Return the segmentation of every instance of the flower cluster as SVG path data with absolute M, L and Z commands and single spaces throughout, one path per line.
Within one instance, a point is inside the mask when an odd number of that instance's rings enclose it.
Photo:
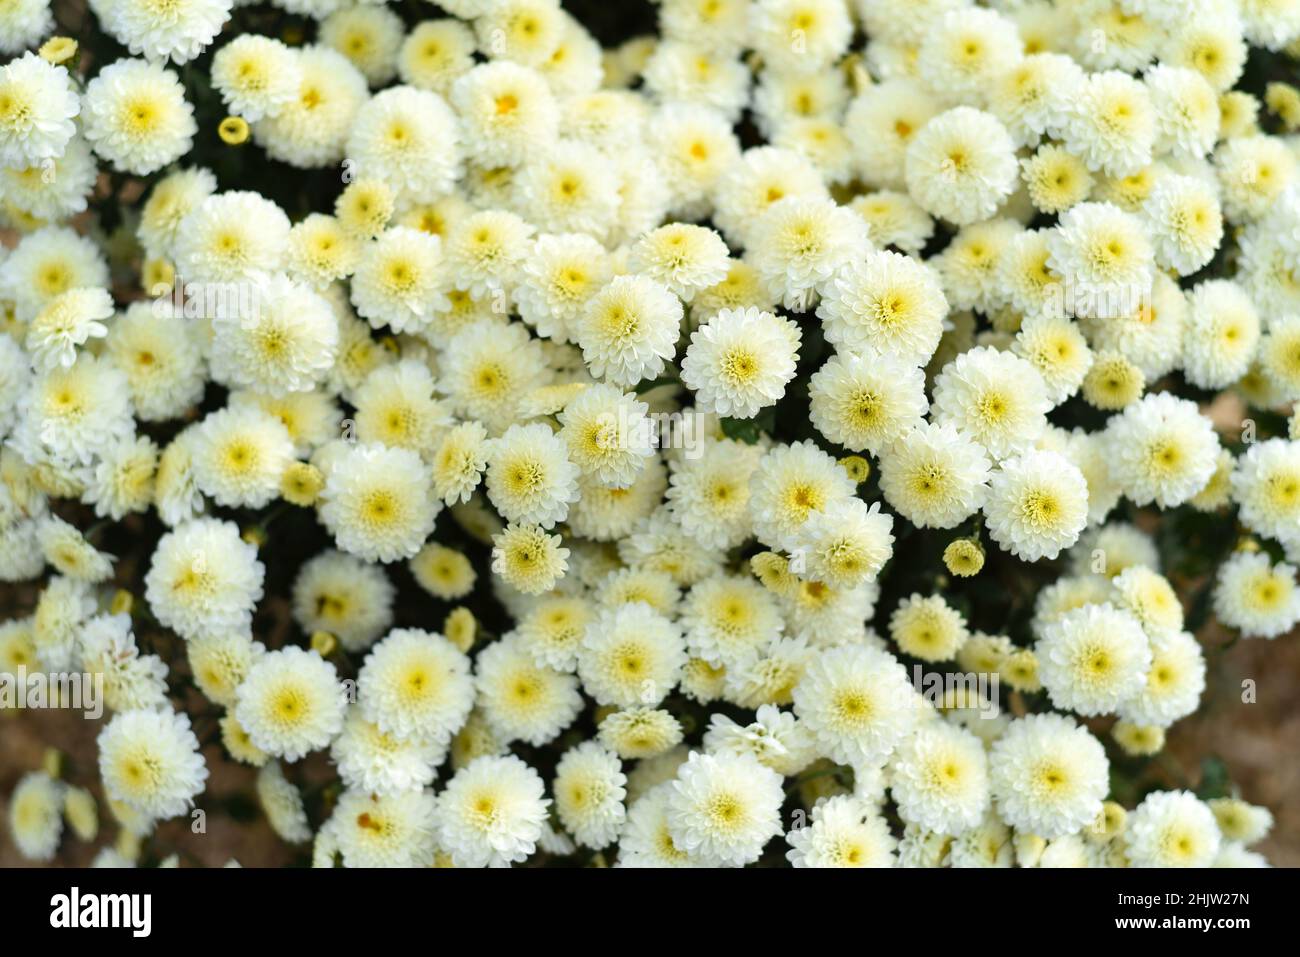
M 1300 140 L 1300 90 L 1253 85 L 1247 59 L 1300 53 L 1300 4 L 1204 0 L 1193 17 L 1175 0 L 658 0 L 658 31 L 607 49 L 557 0 L 439 0 L 441 10 L 353 1 L 91 0 L 81 43 L 57 36 L 47 0 L 0 5 L 0 186 L 0 576 L 19 607 L 0 628 L 0 676 L 82 672 L 102 678 L 107 714 L 97 733 L 98 767 L 32 770 L 9 798 L 9 824 L 24 856 L 52 860 L 65 830 L 94 840 L 103 803 L 120 836 L 96 863 L 174 862 L 154 825 L 203 807 L 209 774 L 243 764 L 273 831 L 317 866 L 506 866 L 534 861 L 642 867 L 1255 866 L 1272 816 L 1228 791 L 1115 787 L 1197 709 L 1213 676 L 1210 635 L 1279 638 L 1300 624 Z M 305 761 L 327 770 L 329 784 L 306 786 Z

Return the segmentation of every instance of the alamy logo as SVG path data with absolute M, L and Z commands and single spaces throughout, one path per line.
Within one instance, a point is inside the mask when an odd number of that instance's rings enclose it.
M 69 708 L 83 711 L 88 719 L 99 719 L 103 713 L 103 673 L 28 672 L 25 666 L 20 665 L 14 673 L 0 672 L 0 710 Z
M 130 928 L 134 937 L 149 937 L 151 930 L 151 894 L 81 894 L 78 887 L 73 886 L 69 894 L 58 894 L 51 898 L 50 926 L 54 928 Z

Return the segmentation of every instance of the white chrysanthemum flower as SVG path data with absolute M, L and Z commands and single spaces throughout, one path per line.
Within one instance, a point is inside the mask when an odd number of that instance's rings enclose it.
M 1267 333 L 1261 341 L 1259 349 L 1259 363 L 1265 374 L 1288 401 L 1300 400 L 1300 314 L 1275 317 L 1269 324 Z
M 864 645 L 846 645 L 828 650 L 810 660 L 792 695 L 795 712 L 815 738 L 821 753 L 836 761 L 861 766 L 870 766 L 885 761 L 917 723 L 922 702 L 901 664 L 889 653 Z
M 159 421 L 178 417 L 202 398 L 205 382 L 205 371 L 199 339 L 190 323 L 180 323 L 166 310 L 158 310 L 146 303 L 133 303 L 124 313 L 116 318 L 108 332 L 106 353 L 126 377 L 137 417 L 143 422 Z
M 597 149 L 579 141 L 559 140 L 548 149 L 529 157 L 521 167 L 513 183 L 520 211 L 542 231 L 553 233 L 583 233 L 598 239 L 603 239 L 616 223 L 620 202 L 619 179 L 616 171 L 608 166 Z
M 300 568 L 293 584 L 292 595 L 294 619 L 305 632 L 325 631 L 337 637 L 343 647 L 350 651 L 360 651 L 372 644 L 391 623 L 394 588 L 383 569 L 342 552 L 327 550 L 317 555 Z
M 1039 314 L 1024 320 L 1012 346 L 1014 352 L 1027 360 L 1040 373 L 1047 390 L 1048 401 L 1055 406 L 1077 393 L 1093 363 L 1093 355 L 1084 336 L 1073 322 L 1062 316 Z
M 750 506 L 755 533 L 762 542 L 776 548 L 793 547 L 793 537 L 811 516 L 832 504 L 853 497 L 854 485 L 844 470 L 833 458 L 810 442 L 799 441 L 789 445 L 777 446 L 766 454 L 753 475 L 750 485 Z
M 1271 50 L 1278 50 L 1300 37 L 1300 5 L 1288 0 L 1244 0 L 1240 3 L 1241 27 L 1246 40 Z
M 1042 558 L 1055 559 L 1061 550 L 1074 544 L 1088 522 L 1088 484 L 1082 473 L 1066 456 L 1052 451 L 1030 450 L 1003 461 L 992 475 L 984 508 L 991 539 L 1017 557 L 1027 561 L 1036 561 Z
M 445 757 L 446 743 L 430 738 L 400 739 L 384 731 L 354 708 L 349 710 L 341 731 L 331 745 L 331 757 L 345 786 L 383 797 L 427 787 L 434 781 L 436 767 Z
M 587 741 L 565 752 L 558 763 L 552 789 L 555 796 L 555 805 L 560 821 L 580 845 L 596 849 L 606 847 L 616 839 L 625 821 L 626 776 L 622 772 L 620 759 L 595 742 Z
M 507 866 L 526 860 L 534 851 L 543 831 L 550 801 L 544 798 L 543 782 L 535 770 L 516 756 L 481 756 L 456 772 L 438 799 L 437 818 L 438 843 L 449 855 L 453 864 L 459 867 Z
M 443 262 L 443 247 L 438 237 L 410 227 L 397 226 L 386 230 L 378 239 L 365 246 L 351 283 L 352 302 L 360 316 L 377 329 L 387 325 L 395 332 L 420 329 L 430 323 L 444 284 L 446 272 Z
M 165 710 L 133 710 L 116 715 L 102 730 L 97 739 L 99 769 L 107 796 L 149 819 L 165 819 L 184 814 L 193 804 L 194 799 L 203 789 L 208 773 L 188 716 Z
M 835 795 L 820 802 L 814 807 L 807 823 L 788 832 L 785 837 L 792 849 L 785 855 L 794 868 L 894 867 L 896 842 L 891 833 L 887 822 L 875 806 L 852 795 Z
M 1119 177 L 1132 175 L 1150 163 L 1157 136 L 1157 115 L 1149 92 L 1142 82 L 1117 69 L 1090 74 L 1074 95 L 1060 132 L 1066 149 L 1086 162 L 1091 171 L 1104 171 L 1107 175 Z
M 1074 99 L 1084 86 L 1088 74 L 1069 56 L 1054 52 L 1035 52 L 1022 58 L 1009 57 L 997 64 L 997 72 L 986 86 L 989 111 L 1001 120 L 1018 145 L 1032 147 L 1046 132 L 1062 130 Z
M 669 103 L 661 106 L 647 121 L 645 130 L 653 129 L 654 135 L 645 137 L 651 159 L 666 192 L 665 205 L 678 219 L 689 220 L 706 218 L 711 207 L 713 192 L 720 178 L 739 159 L 740 149 L 731 120 L 716 110 L 695 103 Z M 639 175 L 637 166 L 626 165 L 626 173 Z M 646 228 L 654 228 L 660 221 L 646 223 Z
M 773 203 L 753 224 L 747 255 L 769 293 L 789 309 L 804 312 L 827 290 L 839 270 L 871 250 L 868 228 L 864 220 L 850 209 L 837 205 L 831 198 L 808 195 L 792 195 Z
M 761 447 L 729 439 L 704 442 L 697 456 L 674 459 L 666 496 L 669 508 L 687 535 L 708 546 L 729 547 L 739 544 L 752 533 L 749 505 L 750 479 L 764 454 Z
M 195 59 L 213 42 L 231 16 L 232 0 L 186 0 L 161 6 L 142 0 L 98 0 L 91 5 L 104 29 L 136 55 L 152 61 L 169 59 L 179 65 Z
M 524 524 L 538 524 L 547 530 L 566 517 L 570 503 L 578 498 L 577 480 L 581 470 L 568 459 L 565 442 L 544 423 L 513 425 L 499 438 L 493 441 L 489 454 L 485 485 L 490 499 L 506 521 Z
M 37 521 L 37 536 L 44 559 L 62 575 L 93 583 L 101 582 L 112 576 L 113 558 L 97 549 L 89 543 L 78 529 L 55 515 L 49 513 Z
M 383 5 L 362 4 L 335 10 L 321 20 L 317 33 L 318 42 L 343 54 L 363 73 L 372 86 L 383 86 L 393 79 L 397 72 L 396 57 L 405 35 L 405 24 L 395 12 Z
M 1090 604 L 1066 612 L 1044 626 L 1035 650 L 1039 663 L 1039 675 L 1054 705 L 1087 716 L 1111 713 L 1145 686 L 1152 659 L 1150 644 L 1137 617 L 1108 603 Z
M 817 314 L 823 321 L 827 340 L 846 351 L 860 351 L 868 347 L 916 365 L 926 362 L 934 352 L 941 338 L 949 305 L 933 270 L 916 259 L 893 252 L 868 252 L 865 258 L 846 264 L 823 289 Z
M 832 503 L 823 510 L 814 514 L 799 528 L 794 537 L 795 553 L 804 556 L 809 575 L 818 580 L 841 586 L 853 586 L 865 581 L 874 580 L 893 553 L 893 516 L 881 511 L 878 501 L 869 507 L 861 499 L 853 498 Z
M 1092 318 L 1113 318 L 1131 314 L 1150 294 L 1155 257 L 1148 235 L 1139 219 L 1108 203 L 1087 202 L 1076 205 L 1062 216 L 1060 223 L 1050 236 L 1048 266 L 1064 280 L 1067 305 L 1076 316 Z
M 114 311 L 112 299 L 107 290 L 99 288 L 76 288 L 60 294 L 48 301 L 27 327 L 26 345 L 35 366 L 47 369 L 70 366 L 76 361 L 77 348 L 84 346 L 91 337 L 105 337 L 108 328 L 101 321 L 111 317 Z
M 585 389 L 566 405 L 558 417 L 562 427 L 558 437 L 567 448 L 568 458 L 584 474 L 611 488 L 626 488 L 632 485 L 654 452 L 651 421 L 646 417 L 650 406 L 611 384 L 596 384 Z
M 845 131 L 852 145 L 861 175 L 868 184 L 889 189 L 901 189 L 905 184 L 905 168 L 907 152 L 916 135 L 930 120 L 941 112 L 941 104 L 913 79 L 893 78 L 870 86 L 860 92 L 850 104 L 844 119 Z
M 1238 503 L 1243 524 L 1260 534 L 1275 538 L 1288 545 L 1300 541 L 1300 440 L 1270 439 L 1249 445 L 1245 454 L 1239 458 L 1231 479 L 1234 500 Z
M 1213 814 L 1208 806 L 1188 791 L 1157 791 L 1148 795 L 1129 817 L 1124 834 L 1126 856 L 1130 867 L 1209 867 L 1219 852 L 1221 835 Z
M 1254 304 L 1243 288 L 1233 280 L 1213 279 L 1198 284 L 1188 295 L 1189 306 L 1184 327 L 1182 365 L 1189 382 L 1202 388 L 1219 390 L 1244 376 L 1256 354 L 1261 335 L 1261 320 Z
M 291 227 L 288 218 L 276 204 L 256 193 L 247 191 L 230 191 L 209 196 L 192 209 L 176 228 L 173 254 L 178 271 L 186 280 L 201 284 L 219 284 L 225 291 L 238 293 L 245 289 L 240 284 L 266 277 L 282 265 Z
M 1093 349 L 1099 352 L 1117 353 L 1140 370 L 1147 381 L 1155 381 L 1172 370 L 1182 361 L 1184 332 L 1188 313 L 1188 299 L 1174 280 L 1161 272 L 1157 272 L 1149 295 L 1111 319 L 1088 320 L 1083 324 Z
M 1219 567 L 1213 598 L 1215 615 L 1226 625 L 1239 629 L 1247 636 L 1272 638 L 1288 633 L 1300 620 L 1300 586 L 1297 582 L 1295 567 L 1285 563 L 1272 565 L 1267 554 L 1256 552 L 1236 552 Z
M 888 190 L 879 190 L 855 197 L 848 205 L 868 223 L 870 239 L 878 247 L 891 246 L 910 254 L 919 254 L 934 234 L 935 225 L 933 219 L 907 193 Z
M 94 505 L 96 515 L 118 521 L 129 513 L 145 512 L 154 501 L 154 480 L 159 458 L 158 448 L 148 436 L 136 436 L 129 439 L 121 439 L 101 450 L 100 457 L 87 481 L 82 496 L 82 502 Z
M 473 705 L 474 688 L 467 657 L 441 635 L 415 629 L 395 629 L 369 652 L 358 675 L 357 686 L 362 714 L 383 731 L 401 740 L 426 739 L 445 744 L 464 723 Z
M 329 303 L 314 291 L 289 279 L 281 273 L 253 287 L 249 308 L 221 312 L 213 318 L 211 360 L 213 378 L 237 387 L 251 388 L 273 397 L 310 390 L 323 379 L 334 364 L 338 342 L 338 321 Z
M 59 221 L 84 211 L 98 176 L 98 166 L 84 137 L 74 136 L 60 156 L 42 160 L 38 165 L 13 169 L 0 166 L 0 196 L 15 209 L 40 221 Z
M 347 698 L 334 666 L 314 652 L 292 646 L 258 656 L 236 691 L 235 717 L 257 747 L 268 754 L 294 762 L 311 752 L 326 748 L 342 728 Z
M 1142 214 L 1150 229 L 1157 266 L 1176 270 L 1179 275 L 1190 275 L 1209 263 L 1222 240 L 1223 220 L 1214 186 L 1199 177 L 1168 175 L 1158 181 L 1143 204 Z
M 416 553 L 432 531 L 441 503 L 434 498 L 428 469 L 416 453 L 406 449 L 371 444 L 348 446 L 330 470 L 321 497 L 320 517 L 341 549 L 371 561 L 389 562 L 409 558 Z
M 63 834 L 63 808 L 66 786 L 43 771 L 34 771 L 23 775 L 10 795 L 8 811 L 9 831 L 21 855 L 28 860 L 38 862 L 51 861 L 54 857 Z
M 727 238 L 744 245 L 755 222 L 772 204 L 788 196 L 824 197 L 828 195 L 821 175 L 809 161 L 795 151 L 771 146 L 750 148 L 718 181 L 714 198 L 715 208 L 714 219 Z
M 503 743 L 520 739 L 536 747 L 556 739 L 573 721 L 584 706 L 577 679 L 571 674 L 557 670 L 537 661 L 523 641 L 512 633 L 488 646 L 477 657 L 475 678 L 478 706 L 485 721 Z
M 727 575 L 716 575 L 695 584 L 686 597 L 679 623 L 684 630 L 687 648 L 692 657 L 701 658 L 715 665 L 738 667 L 781 634 L 782 620 L 779 607 L 771 594 L 753 579 Z
M 929 406 L 925 393 L 925 375 L 919 367 L 889 351 L 878 353 L 874 347 L 865 346 L 832 356 L 809 380 L 810 418 L 813 424 L 826 438 L 851 450 L 879 454 L 911 427 L 920 424 Z M 831 300 L 823 300 L 824 307 Z
M 579 651 L 578 672 L 586 691 L 599 703 L 625 707 L 657 704 L 676 686 L 686 659 L 685 644 L 678 626 L 643 602 L 634 602 L 603 611 L 588 627 Z
M 224 45 L 213 57 L 211 65 L 211 81 L 233 115 L 239 116 L 251 123 L 277 114 L 298 96 L 302 75 L 297 53 L 277 39 L 256 34 L 240 34 Z
M 434 397 L 435 383 L 433 374 L 425 363 L 417 359 L 409 358 L 375 368 L 353 393 L 352 402 L 356 409 L 355 436 L 360 442 L 407 448 L 422 453 L 432 452 L 452 420 L 442 402 Z
M 1038 714 L 1016 719 L 993 745 L 989 755 L 990 781 L 997 812 L 1011 827 L 1050 839 L 1075 833 L 1096 819 L 1109 788 L 1109 763 L 1102 745 L 1083 727 L 1067 716 L 1056 714 Z
M 941 114 L 928 122 L 913 139 L 907 151 L 905 166 L 906 183 L 914 199 L 929 213 L 960 226 L 988 219 L 1016 188 L 1019 172 L 1014 145 L 1005 127 L 991 114 L 964 105 Z
M 476 48 L 476 40 L 470 26 L 452 18 L 420 21 L 406 36 L 398 52 L 396 67 L 402 82 L 447 96 L 455 80 L 468 71 L 474 64 L 473 54 Z
M 1157 154 L 1167 153 L 1176 159 L 1203 158 L 1212 150 L 1218 137 L 1220 124 L 1220 111 L 1217 93 L 1207 79 L 1196 70 L 1160 63 L 1144 74 L 1144 82 L 1149 92 L 1156 119 L 1157 135 L 1154 148 Z
M 509 524 L 492 538 L 493 544 L 491 570 L 501 576 L 505 583 L 526 594 L 537 595 L 552 589 L 558 580 L 563 579 L 568 568 L 569 548 L 563 547 L 561 535 L 550 535 L 539 526 Z
M 548 83 L 534 71 L 526 66 L 501 60 L 475 66 L 456 80 L 451 89 L 451 101 L 457 112 L 463 133 L 466 152 L 475 161 L 488 167 L 519 165 L 531 153 L 548 146 L 556 139 L 559 111 Z
M 686 302 L 690 302 L 696 292 L 715 285 L 726 277 L 730 260 L 727 246 L 715 231 L 701 226 L 685 223 L 672 223 L 647 232 L 630 248 L 628 260 L 630 270 L 659 282 Z
M 439 818 L 437 801 L 430 791 L 414 789 L 383 797 L 365 791 L 349 789 L 340 796 L 332 817 L 326 826 L 335 841 L 344 866 L 359 868 L 408 868 L 433 866 L 437 846 L 436 829 Z
M 1225 214 L 1234 222 L 1260 220 L 1274 209 L 1279 199 L 1295 180 L 1297 171 L 1297 159 L 1281 139 L 1260 134 L 1230 138 L 1216 150 L 1214 161 Z
M 675 846 L 706 866 L 741 866 L 756 861 L 769 840 L 781 833 L 780 808 L 784 798 L 781 776 L 760 763 L 753 756 L 726 753 L 707 755 L 692 752 L 687 762 L 679 767 L 667 805 L 668 830 Z
M 610 279 L 609 255 L 598 241 L 585 234 L 568 233 L 559 235 L 545 235 L 537 237 L 531 254 L 525 259 L 515 292 L 516 304 L 521 318 L 536 330 L 539 336 L 561 342 L 574 342 L 578 323 L 589 301 Z
M 123 58 L 103 68 L 87 86 L 82 114 L 85 136 L 96 153 L 120 171 L 141 175 L 152 173 L 186 153 L 190 148 L 197 129 L 191 104 L 185 99 L 185 89 L 176 74 L 157 63 Z
M 901 602 L 889 619 L 890 636 L 904 654 L 930 662 L 951 660 L 960 652 L 970 635 L 965 618 L 960 611 L 950 606 L 939 593 L 924 597 L 918 593 L 914 593 Z
M 1120 704 L 1118 712 L 1123 719 L 1143 727 L 1166 727 L 1195 711 L 1205 688 L 1206 664 L 1200 645 L 1191 634 L 1179 630 L 1151 635 L 1152 662 L 1143 688 Z
M 154 552 L 149 570 L 145 577 L 145 597 L 158 620 L 187 639 L 250 629 L 254 605 L 263 595 L 264 565 L 258 560 L 256 547 L 242 540 L 236 524 L 204 518 L 185 522 L 161 537 Z
M 757 0 L 746 25 L 750 42 L 766 64 L 773 69 L 807 72 L 827 68 L 845 52 L 852 38 L 853 27 L 846 5 L 838 0 Z
M 433 454 L 433 486 L 436 495 L 449 505 L 469 501 L 487 466 L 488 446 L 487 432 L 479 422 L 472 421 L 456 425 L 445 433 Z
M 713 714 L 703 740 L 705 752 L 747 755 L 754 757 L 762 764 L 785 776 L 798 774 L 814 761 L 817 755 L 816 741 L 805 726 L 790 712 L 781 710 L 772 704 L 764 704 L 757 708 L 754 721 L 747 725 L 739 725 L 723 714 Z
M 917 71 L 935 94 L 951 102 L 974 102 L 986 97 L 989 85 L 1000 73 L 1021 58 L 1023 45 L 1014 21 L 997 11 L 968 7 L 945 14 L 927 30 L 917 54 Z
M 399 200 L 409 203 L 430 202 L 450 191 L 460 171 L 458 132 L 455 115 L 438 94 L 399 85 L 378 93 L 363 105 L 356 115 L 346 146 L 347 155 L 365 175 L 380 177 L 397 191 Z
M 18 406 L 19 415 L 12 439 L 28 461 L 53 459 L 86 465 L 116 442 L 132 438 L 134 433 L 129 389 L 125 376 L 110 362 L 83 352 L 71 367 L 55 369 L 36 375 Z
M 194 477 L 197 487 L 220 505 L 262 508 L 279 495 L 281 479 L 294 457 L 293 443 L 288 431 L 279 419 L 256 406 L 226 407 L 210 414 L 195 429 L 192 447 Z
M 938 425 L 950 424 L 977 441 L 996 459 L 1015 454 L 1038 439 L 1046 426 L 1046 413 L 1052 408 L 1043 379 L 1030 363 L 1013 354 L 988 347 L 979 347 L 963 353 L 945 367 L 935 380 L 933 418 Z
M 62 155 L 76 132 L 73 120 L 78 116 L 81 106 L 67 70 L 61 66 L 54 66 L 30 51 L 0 67 L 0 165 L 10 169 L 26 169 Z
M 256 780 L 256 790 L 259 802 L 273 831 L 282 839 L 291 843 L 300 844 L 310 840 L 313 833 L 308 823 L 302 795 L 298 788 L 285 777 L 282 767 L 278 761 L 268 761 L 259 771 Z
M 301 75 L 295 96 L 274 115 L 265 117 L 253 125 L 254 140 L 266 149 L 268 156 L 300 168 L 322 167 L 337 163 L 344 158 L 345 147 L 358 111 L 368 96 L 367 82 L 363 74 L 343 55 L 327 47 L 312 45 L 299 50 L 297 60 Z
M 991 464 L 983 448 L 969 437 L 951 425 L 922 422 L 901 435 L 880 459 L 880 483 L 887 502 L 904 517 L 920 527 L 953 528 L 983 506 L 987 492 Z
M 0 14 L 0 53 L 16 55 L 37 44 L 55 29 L 55 22 L 50 3 L 46 0 L 19 0 L 6 6 Z
M 45 304 L 60 294 L 76 288 L 106 288 L 110 285 L 109 272 L 105 256 L 99 245 L 89 237 L 80 235 L 69 227 L 45 226 L 24 236 L 0 264 L 0 295 L 12 305 L 13 317 L 22 322 L 30 322 Z M 11 329 L 10 334 L 20 339 L 21 335 Z
M 137 231 L 139 239 L 147 254 L 154 258 L 165 257 L 172 249 L 177 237 L 178 228 L 186 215 L 216 191 L 216 178 L 210 170 L 202 167 L 181 168 L 159 180 L 150 193 L 144 205 Z
M 681 302 L 662 284 L 644 276 L 619 275 L 590 299 L 582 318 L 578 321 L 576 338 L 593 375 L 620 386 L 634 386 L 643 379 L 656 377 L 674 356 L 683 313 Z
M 488 296 L 496 300 L 508 300 L 521 277 L 524 262 L 530 251 L 534 229 L 529 223 L 514 213 L 499 209 L 488 209 L 465 216 L 450 229 L 445 250 L 447 266 L 453 276 L 472 296 Z M 499 307 L 494 307 L 495 312 L 504 311 Z
M 1105 432 L 1112 476 L 1136 505 L 1147 505 L 1154 501 L 1162 508 L 1169 508 L 1186 501 L 1204 488 L 1215 471 L 1219 444 L 1211 422 L 1200 413 L 1194 403 L 1163 392 L 1148 395 L 1112 418 Z
M 521 324 L 480 321 L 465 328 L 452 339 L 439 359 L 441 390 L 445 392 L 458 413 L 481 422 L 497 435 L 515 422 L 525 396 L 532 390 L 549 383 L 552 372 L 540 342 L 529 337 L 526 327 Z M 674 341 L 677 333 L 675 326 L 671 334 Z
M 786 385 L 794 378 L 801 333 L 797 325 L 790 320 L 751 307 L 746 309 L 723 309 L 692 333 L 691 342 L 681 363 L 683 382 L 695 392 L 696 404 L 701 410 L 741 419 L 752 418 L 761 409 L 774 404 L 784 395 Z
M 979 738 L 958 726 L 941 722 L 931 722 L 920 727 L 901 746 L 890 766 L 890 789 L 903 820 L 940 833 L 955 835 L 978 824 L 984 817 L 990 802 L 987 762 L 984 747 Z
M 1149 636 L 1180 632 L 1184 623 L 1182 606 L 1170 582 L 1157 572 L 1143 565 L 1125 569 L 1111 580 L 1116 593 L 1115 604 L 1136 616 Z
M 36 654 L 44 668 L 51 671 L 62 671 L 70 669 L 78 658 L 80 632 L 85 621 L 95 613 L 97 605 L 91 586 L 84 581 L 56 575 L 40 593 L 32 622 L 31 633 Z

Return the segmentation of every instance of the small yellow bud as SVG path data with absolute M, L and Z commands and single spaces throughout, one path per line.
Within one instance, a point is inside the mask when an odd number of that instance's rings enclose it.
M 331 633 L 324 631 L 316 631 L 311 634 L 310 647 L 322 657 L 327 657 L 335 651 L 338 645 L 337 638 Z
M 124 858 L 133 862 L 137 861 L 140 855 L 141 847 L 140 839 L 128 829 L 124 828 L 119 831 L 115 843 L 116 850 Z
M 1127 754 L 1134 756 L 1150 756 L 1159 752 L 1165 745 L 1165 731 L 1157 726 L 1140 726 L 1120 719 L 1112 728 L 1112 737 Z
M 319 469 L 309 463 L 295 462 L 285 470 L 281 480 L 281 495 L 287 502 L 304 508 L 314 505 L 325 484 L 323 475 Z
M 839 459 L 839 464 L 857 485 L 867 481 L 871 474 L 871 466 L 867 459 L 858 455 L 851 455 Z
M 1123 831 L 1127 818 L 1127 813 L 1123 806 L 1113 801 L 1105 801 L 1096 819 L 1085 830 L 1086 835 L 1091 839 L 1100 843 L 1108 841 Z
M 57 748 L 46 748 L 43 754 L 42 765 L 45 772 L 52 778 L 56 779 L 60 777 L 63 769 L 63 755 Z
M 174 266 L 166 259 L 146 259 L 142 265 L 141 274 L 141 286 L 150 295 L 156 298 L 169 296 L 174 288 L 176 273 Z
M 478 627 L 477 622 L 473 614 L 467 607 L 462 606 L 454 609 L 450 612 L 445 620 L 443 628 L 444 635 L 460 650 L 467 653 L 472 647 L 477 635 Z
M 64 815 L 76 836 L 83 841 L 93 841 L 97 835 L 99 825 L 97 804 L 92 794 L 83 788 L 70 787 L 65 794 L 64 805 Z
M 1082 388 L 1083 398 L 1094 407 L 1104 411 L 1116 411 L 1139 399 L 1145 387 L 1145 378 L 1142 371 L 1119 353 L 1101 353 L 1085 377 Z
M 242 540 L 259 548 L 265 545 L 268 540 L 268 536 L 266 530 L 259 526 L 250 526 L 242 532 L 241 536 Z
M 110 614 L 116 615 L 121 614 L 131 614 L 134 606 L 134 599 L 132 594 L 125 589 L 119 589 L 114 594 L 110 604 Z
M 979 542 L 972 538 L 960 538 L 952 540 L 945 549 L 943 555 L 944 564 L 951 573 L 959 577 L 972 577 L 980 572 L 985 562 L 985 553 Z
M 235 146 L 240 145 L 248 140 L 250 133 L 248 124 L 242 117 L 228 116 L 219 123 L 218 134 L 222 141 L 229 145 Z
M 67 62 L 77 55 L 78 47 L 77 41 L 71 38 L 62 36 L 54 36 L 47 41 L 38 49 L 39 56 L 51 64 L 56 66 Z
M 1252 553 L 1260 551 L 1260 546 L 1257 540 L 1249 536 L 1243 536 L 1238 541 L 1235 547 L 1235 551 L 1242 552 Z

